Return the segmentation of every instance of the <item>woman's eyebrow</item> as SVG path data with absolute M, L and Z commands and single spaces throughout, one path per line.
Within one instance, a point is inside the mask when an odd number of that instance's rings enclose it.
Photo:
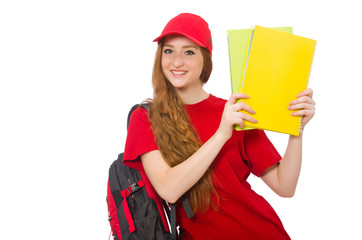
M 193 48 L 197 49 L 197 46 L 191 45 L 185 45 L 187 46 L 183 46 L 183 48 Z
M 193 48 L 197 49 L 197 47 L 193 45 L 184 45 L 186 46 L 182 46 L 182 48 Z M 174 45 L 171 45 L 167 44 L 163 46 L 165 47 L 169 47 L 174 48 Z

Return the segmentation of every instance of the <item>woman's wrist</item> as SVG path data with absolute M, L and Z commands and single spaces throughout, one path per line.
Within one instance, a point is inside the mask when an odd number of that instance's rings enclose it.
M 231 137 L 229 133 L 225 133 L 219 130 L 217 130 L 213 137 L 214 137 L 215 140 L 223 144 L 227 142 L 225 141 L 229 141 L 227 140 Z

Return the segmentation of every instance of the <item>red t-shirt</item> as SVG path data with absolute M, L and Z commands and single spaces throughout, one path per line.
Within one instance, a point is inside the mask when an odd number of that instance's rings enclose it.
M 225 144 L 215 159 L 212 165 L 214 177 L 214 184 L 219 197 L 219 204 L 217 209 L 210 208 L 206 214 L 196 214 L 194 218 L 189 219 L 181 206 L 177 210 L 177 219 L 184 232 L 183 239 L 209 240 L 216 239 L 258 239 L 277 240 L 290 239 L 276 213 L 266 200 L 252 190 L 247 180 L 251 172 L 258 177 L 269 167 L 280 161 L 281 157 L 262 130 L 249 130 L 245 131 L 234 131 L 232 136 Z M 139 108 L 132 114 L 125 149 L 124 160 L 127 165 L 143 171 L 140 155 L 158 149 L 147 115 L 146 110 Z M 191 121 L 204 144 L 218 129 L 226 100 L 210 95 L 207 99 L 192 105 L 185 105 Z

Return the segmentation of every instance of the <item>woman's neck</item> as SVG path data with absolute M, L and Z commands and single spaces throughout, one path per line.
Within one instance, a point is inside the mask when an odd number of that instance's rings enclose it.
M 209 97 L 209 95 L 202 87 L 200 88 L 196 88 L 190 89 L 187 91 L 177 90 L 177 92 L 181 99 L 184 104 L 189 104 L 187 105 L 195 104 L 204 100 Z

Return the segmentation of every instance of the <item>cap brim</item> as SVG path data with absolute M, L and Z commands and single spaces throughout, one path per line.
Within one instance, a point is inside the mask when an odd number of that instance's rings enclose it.
M 180 32 L 169 32 L 165 33 L 160 35 L 160 36 L 153 40 L 153 42 L 158 42 L 162 40 L 164 38 L 170 35 L 180 35 L 184 36 L 188 38 L 198 45 L 202 47 L 207 48 L 207 46 L 201 42 L 191 36 L 188 35 Z

